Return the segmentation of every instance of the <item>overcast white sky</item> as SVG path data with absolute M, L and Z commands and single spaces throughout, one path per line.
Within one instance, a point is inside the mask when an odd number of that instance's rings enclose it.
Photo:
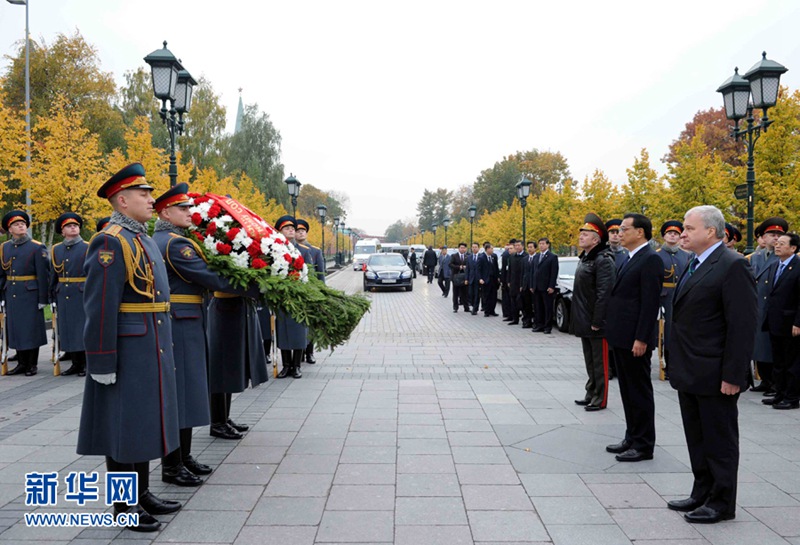
M 791 70 L 781 80 L 792 89 L 800 88 L 800 3 L 795 0 L 659 1 L 415 1 L 278 1 L 30 0 L 31 35 L 51 40 L 57 33 L 78 30 L 98 49 L 104 70 L 112 71 L 120 84 L 125 71 L 144 65 L 142 58 L 165 40 L 194 76 L 207 76 L 228 109 L 228 129 L 232 131 L 240 86 L 246 103 L 257 102 L 270 116 L 283 137 L 282 163 L 303 182 L 346 192 L 352 201 L 348 224 L 379 235 L 396 219 L 413 217 L 422 190 L 471 184 L 480 172 L 513 151 L 533 149 L 560 151 L 568 159 L 573 176 L 581 180 L 599 167 L 619 183 L 643 146 L 662 170 L 659 158 L 697 110 L 722 104 L 716 89 L 738 65 L 742 73 L 759 60 L 762 49 Z M 24 7 L 0 1 L 0 53 L 10 54 L 24 34 Z

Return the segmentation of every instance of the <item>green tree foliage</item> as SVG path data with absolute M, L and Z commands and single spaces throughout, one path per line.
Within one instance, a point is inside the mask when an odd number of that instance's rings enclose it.
M 343 204 L 335 197 L 336 192 L 331 192 L 320 189 L 311 184 L 306 183 L 301 186 L 300 193 L 297 200 L 297 216 L 310 222 L 315 219 L 319 219 L 317 212 L 317 206 L 321 204 L 327 206 L 327 211 L 328 223 L 335 217 L 345 217 L 347 212 Z
M 212 168 L 219 174 L 222 173 L 225 153 L 228 143 L 228 138 L 225 134 L 226 108 L 220 104 L 220 96 L 215 93 L 209 81 L 205 77 L 200 77 L 197 85 L 194 89 L 190 113 L 186 116 L 184 133 L 179 140 L 183 161 L 194 170 Z M 251 179 L 256 180 L 246 169 L 242 169 Z
M 224 170 L 228 175 L 242 173 L 246 173 L 268 199 L 274 199 L 285 206 L 291 208 L 285 184 L 283 183 L 284 169 L 280 161 L 281 136 L 270 120 L 268 114 L 259 111 L 257 103 L 245 106 L 241 130 L 230 138 L 227 149 Z
M 626 169 L 627 177 L 627 183 L 622 188 L 622 201 L 621 212 L 632 212 L 650 215 L 658 212 L 658 205 L 664 195 L 664 185 L 660 180 L 658 174 L 650 165 L 649 153 L 643 148 L 631 168 Z M 609 218 L 602 216 L 604 220 Z
M 159 104 L 153 93 L 151 72 L 147 69 L 141 66 L 138 70 L 125 72 L 125 84 L 119 89 L 119 104 L 124 123 L 128 127 L 134 126 L 138 119 L 143 117 L 148 120 L 153 146 L 166 150 L 169 146 L 169 136 L 165 125 L 159 115 Z
M 385 242 L 399 242 L 403 239 L 404 235 L 404 224 L 402 220 L 398 220 L 386 228 L 385 235 Z
M 452 192 L 441 187 L 434 191 L 424 190 L 423 195 L 417 205 L 417 209 L 419 220 L 419 228 L 431 232 L 433 222 L 440 224 L 443 219 L 448 217 L 450 204 L 452 200 Z
M 116 88 L 112 74 L 101 70 L 99 57 L 95 48 L 84 40 L 77 29 L 73 35 L 58 34 L 52 44 L 30 40 L 30 55 L 31 121 L 33 127 L 40 116 L 47 116 L 57 96 L 63 96 L 69 105 L 83 112 L 83 124 L 91 132 L 98 135 L 101 151 L 106 152 L 122 145 L 124 128 L 121 112 L 114 107 Z M 25 44 L 22 40 L 16 55 L 7 57 L 10 62 L 3 83 L 3 89 L 7 95 L 9 106 L 24 113 L 25 97 Z

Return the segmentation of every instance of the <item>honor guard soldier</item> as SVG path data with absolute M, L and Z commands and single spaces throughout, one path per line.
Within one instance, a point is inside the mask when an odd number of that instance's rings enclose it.
M 24 211 L 14 210 L 5 215 L 2 220 L 2 227 L 13 237 L 0 246 L 0 288 L 6 311 L 8 347 L 17 349 L 18 365 L 7 374 L 12 375 L 23 373 L 27 376 L 37 375 L 38 365 L 39 347 L 47 344 L 44 314 L 42 310 L 49 302 L 49 263 L 47 249 L 39 242 L 32 239 L 28 233 L 31 218 Z
M 789 226 L 787 221 L 781 217 L 771 217 L 755 228 L 755 233 L 760 236 L 766 248 L 758 250 L 746 257 L 750 262 L 752 271 L 756 279 L 756 286 L 759 304 L 758 324 L 763 324 L 766 315 L 768 299 L 772 290 L 773 279 L 769 272 L 779 259 L 774 252 L 774 247 L 779 237 L 789 232 Z M 766 396 L 774 395 L 772 376 L 773 364 L 773 352 L 769 332 L 757 327 L 755 345 L 752 359 L 755 363 L 756 370 L 761 380 L 759 386 L 753 388 L 753 391 L 762 392 Z
M 77 453 L 83 455 L 105 455 L 108 472 L 136 472 L 138 481 L 138 505 L 114 504 L 115 513 L 134 512 L 139 514 L 139 525 L 129 527 L 136 531 L 156 531 L 161 523 L 152 516 L 176 512 L 182 505 L 178 502 L 159 499 L 149 489 L 149 461 L 164 456 L 178 448 L 179 443 L 175 364 L 173 359 L 168 277 L 164 261 L 155 242 L 147 234 L 145 223 L 152 217 L 154 201 L 142 164 L 135 163 L 120 170 L 98 190 L 98 196 L 109 200 L 114 210 L 109 225 L 91 239 L 85 261 L 84 307 L 86 315 L 84 335 L 89 378 L 85 385 L 78 440 Z
M 617 267 L 619 268 L 629 253 L 621 244 L 620 226 L 623 220 L 619 219 L 611 219 L 606 222 L 605 225 L 609 237 L 608 244 L 609 247 L 614 254 Z
M 661 227 L 661 234 L 664 244 L 656 250 L 664 265 L 664 276 L 660 298 L 661 312 L 659 328 L 659 347 L 664 360 L 662 381 L 667 379 L 668 359 L 668 345 L 671 328 L 673 301 L 676 285 L 688 266 L 690 255 L 679 247 L 680 236 L 683 231 L 683 223 L 677 220 L 671 220 L 664 223 Z
M 302 378 L 301 365 L 304 353 L 308 345 L 308 331 L 306 326 L 298 322 L 282 309 L 276 309 L 276 343 L 281 352 L 282 368 L 277 378 L 284 378 L 288 376 L 295 378 Z M 294 217 L 286 215 L 278 219 L 275 226 L 290 242 L 295 243 L 295 231 L 296 225 Z M 306 262 L 313 262 L 310 253 L 306 249 L 298 247 Z
M 83 297 L 85 286 L 84 261 L 89 244 L 80 237 L 83 220 L 78 214 L 68 212 L 61 215 L 56 221 L 56 228 L 64 237 L 63 242 L 54 245 L 51 249 L 51 259 L 52 271 L 50 283 L 52 298 L 55 304 L 57 331 L 60 349 L 66 353 L 64 359 L 72 360 L 72 366 L 60 374 L 85 376 L 86 359 L 83 339 L 85 320 Z
M 108 216 L 98 220 L 96 224 L 96 232 L 99 232 L 105 228 L 108 224 L 110 220 L 110 216 Z
M 725 223 L 725 234 L 724 243 L 727 248 L 735 252 L 739 253 L 736 248 L 737 243 L 741 242 L 742 238 L 742 234 L 738 228 L 729 223 Z
M 314 266 L 314 271 L 318 279 L 324 283 L 326 274 L 324 257 L 321 250 L 307 243 L 307 239 L 309 227 L 309 223 L 303 219 L 297 219 L 296 222 L 295 238 L 296 244 L 302 251 L 306 251 L 311 256 L 312 260 L 307 262 Z M 313 343 L 310 339 L 305 351 L 305 361 L 310 364 L 315 364 L 314 351 Z
M 241 291 L 232 287 L 228 281 L 209 269 L 202 250 L 194 241 L 187 237 L 187 229 L 191 224 L 191 214 L 189 210 L 193 203 L 187 194 L 188 185 L 181 182 L 156 199 L 155 208 L 159 218 L 156 223 L 153 237 L 166 263 L 170 287 L 170 312 L 172 320 L 173 351 L 175 362 L 180 438 L 180 447 L 162 459 L 162 481 L 182 486 L 199 486 L 203 482 L 197 475 L 209 475 L 212 471 L 211 467 L 196 461 L 191 454 L 192 428 L 210 425 L 208 378 L 207 373 L 205 295 L 208 290 L 236 293 Z

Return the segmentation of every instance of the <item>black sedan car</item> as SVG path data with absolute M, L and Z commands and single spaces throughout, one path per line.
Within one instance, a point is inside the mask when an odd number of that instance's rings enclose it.
M 412 271 L 402 254 L 389 253 L 384 254 L 373 254 L 368 258 L 363 275 L 363 287 L 364 291 L 368 291 L 373 288 L 401 287 L 408 291 L 412 291 L 413 288 Z
M 559 260 L 559 273 L 557 281 L 557 292 L 555 306 L 555 320 L 558 330 L 562 332 L 568 332 L 569 328 L 570 313 L 575 274 L 579 259 L 578 257 L 561 257 Z

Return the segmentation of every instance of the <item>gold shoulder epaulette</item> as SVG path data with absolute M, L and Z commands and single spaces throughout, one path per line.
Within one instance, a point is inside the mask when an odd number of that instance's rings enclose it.
M 751 260 L 751 257 L 755 254 L 753 253 L 746 255 L 745 258 L 746 259 L 749 261 Z
M 122 226 L 118 225 L 114 225 L 108 226 L 105 230 L 100 232 L 104 232 L 113 236 L 117 236 L 122 230 Z
M 43 243 L 37 240 L 33 239 L 31 239 L 31 243 L 32 242 L 38 245 L 43 245 Z

